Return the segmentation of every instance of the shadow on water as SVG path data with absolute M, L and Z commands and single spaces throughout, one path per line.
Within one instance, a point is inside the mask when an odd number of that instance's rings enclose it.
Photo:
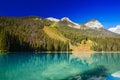
M 108 69 L 105 67 L 101 65 L 99 66 L 98 66 L 92 69 L 82 72 L 84 73 L 77 74 L 79 75 L 69 77 L 63 80 L 107 80 L 105 79 L 106 77 L 109 73 L 108 74 Z

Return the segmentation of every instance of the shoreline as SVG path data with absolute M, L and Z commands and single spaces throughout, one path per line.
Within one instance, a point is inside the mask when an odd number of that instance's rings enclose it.
M 42 53 L 66 53 L 79 54 L 91 54 L 104 53 L 120 53 L 120 51 L 98 51 L 100 52 L 94 51 L 89 51 L 91 52 L 87 51 L 89 52 L 85 51 L 78 51 L 80 52 L 76 51 L 47 51 L 33 52 L 28 52 L 30 51 L 26 52 L 5 52 L 1 51 L 3 52 L 0 51 L 0 54 L 15 53 L 33 53 L 37 54 Z

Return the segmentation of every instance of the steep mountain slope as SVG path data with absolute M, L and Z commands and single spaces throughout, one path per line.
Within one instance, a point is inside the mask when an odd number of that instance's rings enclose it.
M 46 34 L 50 37 L 54 39 L 63 41 L 64 42 L 68 41 L 68 39 L 63 36 L 56 28 L 52 27 L 44 27 L 43 29 Z
M 65 17 L 61 19 L 61 21 L 65 21 L 64 20 L 69 22 L 70 23 L 77 26 L 78 25 L 80 25 L 76 23 L 71 21 L 69 18 Z
M 66 26 L 74 28 L 80 29 L 81 25 L 80 25 L 76 23 L 71 21 L 69 18 L 65 17 L 63 18 L 58 22 L 60 26 Z

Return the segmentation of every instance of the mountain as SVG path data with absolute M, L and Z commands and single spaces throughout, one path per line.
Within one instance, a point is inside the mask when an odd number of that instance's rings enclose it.
M 62 21 L 67 21 L 71 23 L 76 26 L 80 24 L 78 24 L 70 20 L 69 18 L 65 17 L 60 20 Z
M 50 17 L 45 19 L 55 22 L 60 22 L 58 23 L 62 26 L 66 26 L 78 29 L 89 29 L 87 28 L 93 29 L 97 29 L 104 28 L 102 24 L 97 20 L 91 20 L 84 24 L 79 24 L 72 21 L 67 17 L 63 17 L 61 20 L 54 18 Z
M 61 20 L 51 17 L 45 19 L 55 22 L 59 22 L 57 23 L 62 26 L 66 26 L 74 28 L 80 29 L 80 25 L 72 21 L 68 18 L 67 17 L 63 17 Z
M 97 20 L 92 20 L 90 21 L 86 23 L 85 22 L 85 26 L 89 27 L 87 28 L 98 29 L 103 28 L 103 25 Z
M 117 27 L 109 28 L 108 30 L 115 33 L 120 34 L 120 25 L 115 26 Z
M 68 26 L 74 28 L 80 29 L 80 25 L 70 20 L 69 18 L 65 17 L 63 18 L 59 21 L 59 24 L 61 24 L 65 26 Z
M 77 31 L 83 32 L 82 34 L 86 34 L 95 36 L 99 36 L 100 38 L 100 36 L 109 37 L 113 37 L 120 36 L 118 34 L 111 32 L 105 29 L 103 25 L 97 20 L 91 20 L 83 24 L 79 24 L 72 21 L 68 18 L 66 17 L 62 18 L 60 21 L 56 22 L 58 23 L 57 26 L 59 26 L 63 28 L 65 27 L 69 27 L 74 28 L 79 30 Z M 87 31 L 85 32 L 83 31 Z
M 69 18 L 65 17 L 60 20 L 55 18 L 49 17 L 50 18 L 32 17 L 0 17 L 0 52 L 2 51 L 13 52 L 17 52 L 30 51 L 34 52 L 45 51 L 80 51 L 78 52 L 82 51 L 86 52 L 87 51 L 120 51 L 120 42 L 119 44 L 120 39 L 120 35 L 107 30 L 106 30 L 100 22 L 96 20 L 92 20 L 84 24 L 78 24 L 70 20 Z

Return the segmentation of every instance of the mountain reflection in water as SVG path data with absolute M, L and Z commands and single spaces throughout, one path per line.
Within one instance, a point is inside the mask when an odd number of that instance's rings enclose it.
M 72 53 L 36 53 L 38 54 L 30 53 L 11 53 L 9 54 L 0 54 L 0 79 L 3 80 L 62 80 L 78 80 L 76 79 L 83 80 L 94 80 L 99 79 L 103 80 L 109 75 L 112 73 L 119 71 L 120 71 L 120 54 L 118 53 L 100 53 L 92 54 L 89 56 L 83 56 L 81 57 L 72 55 Z M 80 55 L 82 55 L 81 53 Z

